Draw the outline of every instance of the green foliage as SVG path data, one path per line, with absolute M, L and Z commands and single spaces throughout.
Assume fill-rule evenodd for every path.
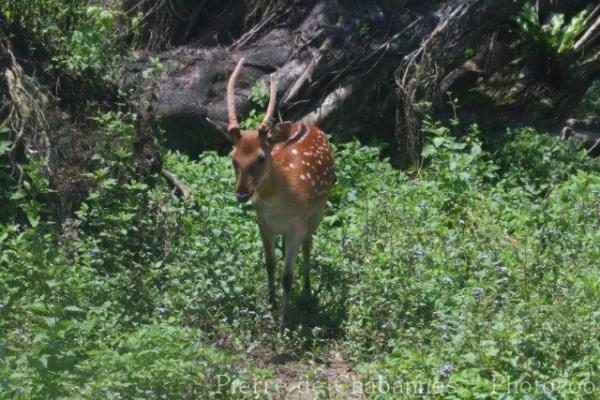
M 528 2 L 523 7 L 514 20 L 528 40 L 550 54 L 562 54 L 571 50 L 576 41 L 579 36 L 586 28 L 585 21 L 587 12 L 583 10 L 566 23 L 563 14 L 553 14 L 548 22 L 542 25 L 539 20 L 539 17 L 535 6 Z
M 123 37 L 134 27 L 135 21 L 128 21 L 121 12 L 111 8 L 85 2 L 70 0 L 33 0 L 25 2 L 17 0 L 7 0 L 0 3 L 0 11 L 8 21 L 15 23 L 41 41 L 37 44 L 52 54 L 54 66 L 63 72 L 77 77 L 91 79 L 96 75 L 110 79 L 117 64 L 123 59 L 125 52 L 121 45 Z
M 251 109 L 246 117 L 242 119 L 241 126 L 242 129 L 254 129 L 261 123 L 264 118 L 267 105 L 269 92 L 265 83 L 263 80 L 257 80 L 255 84 L 252 86 L 249 97 L 250 103 L 252 108 Z
M 160 75 L 163 71 L 164 67 L 160 62 L 158 58 L 150 56 L 149 61 L 151 66 L 142 71 L 141 75 L 143 79 L 150 79 L 151 77 Z
M 571 145 L 529 130 L 519 130 L 514 147 L 502 150 L 500 166 L 491 167 L 470 136 L 457 143 L 441 134 L 442 127 L 435 125 L 435 142 L 425 149 L 428 157 L 440 157 L 431 161 L 435 173 L 425 170 L 423 179 L 385 190 L 371 207 L 380 215 L 370 223 L 370 230 L 355 234 L 347 258 L 355 279 L 351 289 L 347 323 L 348 345 L 355 346 L 356 356 L 364 359 L 364 351 L 370 352 L 375 360 L 361 366 L 364 382 L 411 383 L 399 389 L 410 399 L 419 393 L 437 394 L 444 398 L 501 398 L 502 393 L 510 392 L 517 398 L 542 396 L 546 390 L 554 396 L 567 393 L 572 398 L 584 398 L 584 384 L 589 392 L 597 394 L 598 341 L 594 333 L 599 332 L 597 300 L 599 287 L 596 249 L 591 251 L 597 238 L 598 221 L 594 216 L 600 204 L 600 176 L 589 161 L 581 158 L 567 159 L 572 153 Z M 544 197 L 528 188 L 527 184 L 548 185 Z M 564 161 L 571 167 L 563 172 Z M 450 163 L 457 163 L 452 173 Z
M 11 175 L 13 171 L 10 158 L 10 154 L 12 147 L 12 141 L 10 141 L 9 132 L 9 128 L 0 125 L 0 203 L 4 205 L 0 209 L 0 219 L 5 220 L 15 213 L 16 204 L 10 200 L 12 194 L 11 190 L 15 180 Z
M 180 298 L 176 281 L 170 279 L 171 272 L 184 278 L 192 271 L 180 264 L 168 264 L 183 247 L 178 240 L 186 237 L 178 224 L 191 224 L 200 217 L 198 213 L 183 206 L 163 187 L 151 188 L 156 182 L 136 180 L 126 145 L 131 138 L 132 126 L 124 122 L 124 116 L 108 113 L 96 119 L 105 130 L 107 148 L 94 156 L 98 169 L 87 177 L 96 184 L 78 212 L 76 224 L 81 239 L 69 243 L 60 235 L 38 194 L 47 192 L 48 185 L 37 164 L 26 165 L 26 177 L 22 185 L 9 188 L 10 197 L 27 218 L 22 221 L 3 218 L 0 224 L 0 398 L 207 398 L 240 398 L 241 394 L 231 393 L 231 386 L 220 385 L 221 381 L 233 382 L 250 372 L 229 367 L 236 360 L 215 349 L 205 329 L 189 322 L 188 308 L 177 302 L 178 309 L 170 309 L 170 297 Z M 194 297 L 187 293 L 187 303 Z
M 52 195 L 48 179 L 40 171 L 47 167 L 42 161 L 35 161 L 15 167 L 10 155 L 13 145 L 9 138 L 9 130 L 0 126 L 0 205 L 0 220 L 7 221 L 14 223 L 27 221 L 31 226 L 36 227 L 42 219 L 47 219 L 52 216 L 45 203 Z
M 492 155 L 499 170 L 500 184 L 512 187 L 520 187 L 535 195 L 540 194 L 545 194 L 557 184 L 565 181 L 581 170 L 600 173 L 600 165 L 592 161 L 587 155 L 581 143 L 574 141 L 559 141 L 550 134 L 539 134 L 530 128 L 516 130 L 508 129 L 505 135 L 506 143 Z
M 449 128 L 438 122 L 434 122 L 426 118 L 423 125 L 423 132 L 430 142 L 424 146 L 422 153 L 423 159 L 432 161 L 427 173 L 435 176 L 440 183 L 444 183 L 450 191 L 460 193 L 457 188 L 461 186 L 465 188 L 471 185 L 481 185 L 483 179 L 494 177 L 494 172 L 498 167 L 490 162 L 486 161 L 487 154 L 482 151 L 482 145 L 479 139 L 480 134 L 479 129 L 476 125 L 472 125 L 462 139 L 458 140 L 452 136 Z
M 179 201 L 158 178 L 139 178 L 130 151 L 133 134 L 132 116 L 111 112 L 93 116 L 100 136 L 93 171 L 85 176 L 92 188 L 75 216 L 78 240 L 65 239 L 47 206 L 53 194 L 41 163 L 27 162 L 20 173 L 10 166 L 8 129 L 0 129 L 0 398 L 248 398 L 223 383 L 270 376 L 246 355 L 257 349 L 318 356 L 335 349 L 359 363 L 355 374 L 367 390 L 366 397 L 413 398 L 425 395 L 454 398 L 597 398 L 600 392 L 600 283 L 599 252 L 600 167 L 586 157 L 580 145 L 527 129 L 508 129 L 506 144 L 495 150 L 483 150 L 477 125 L 458 138 L 450 127 L 426 118 L 423 128 L 425 165 L 414 178 L 392 168 L 377 150 L 352 142 L 335 147 L 338 181 L 331 194 L 328 211 L 315 238 L 312 275 L 316 296 L 312 303 L 300 297 L 297 278 L 292 303 L 299 328 L 284 336 L 278 335 L 277 315 L 268 306 L 263 254 L 253 209 L 238 204 L 233 197 L 233 172 L 228 159 L 208 151 L 195 161 L 177 153 L 166 153 L 165 164 L 192 188 L 198 207 Z M 135 29 L 136 21 L 123 23 L 120 12 L 86 2 L 58 0 L 6 1 L 0 4 L 0 13 L 36 36 L 53 53 L 54 66 L 75 76 L 103 75 L 107 79 L 126 52 L 114 50 L 125 30 Z M 532 6 L 527 4 L 515 20 L 529 39 L 550 54 L 569 52 L 583 28 L 583 12 L 567 23 L 557 14 L 542 26 Z M 250 90 L 251 109 L 241 126 L 251 130 L 262 121 L 268 97 L 267 87 L 261 79 Z M 163 71 L 155 59 L 142 76 L 148 78 Z M 595 85 L 590 91 L 588 110 L 595 108 Z M 269 387 L 260 397 L 275 397 Z
M 593 398 L 599 393 L 600 329 L 599 233 L 600 171 L 577 146 L 528 129 L 508 130 L 509 144 L 492 153 L 483 150 L 475 125 L 461 137 L 452 136 L 452 129 L 428 119 L 424 128 L 426 165 L 414 179 L 379 158 L 379 150 L 351 142 L 335 147 L 337 179 L 325 218 L 315 238 L 312 275 L 317 304 L 309 304 L 299 294 L 300 279 L 296 279 L 292 303 L 299 327 L 286 336 L 278 335 L 277 315 L 269 310 L 262 248 L 252 207 L 238 205 L 233 194 L 233 174 L 229 159 L 208 151 L 195 161 L 175 152 L 166 154 L 164 163 L 194 190 L 198 207 L 180 201 L 157 179 L 138 180 L 126 150 L 132 128 L 120 114 L 103 114 L 97 120 L 110 144 L 95 156 L 96 171 L 87 177 L 97 183 L 77 214 L 79 241 L 65 241 L 39 204 L 46 183 L 37 180 L 33 166 L 28 181 L 37 183 L 12 200 L 27 218 L 0 220 L 0 398 L 167 398 L 244 397 L 220 381 L 237 382 L 256 377 L 268 380 L 270 372 L 254 368 L 253 349 L 274 349 L 277 353 L 322 354 L 334 348 L 359 363 L 355 375 L 363 385 L 387 383 L 409 399 L 436 392 L 443 398 L 500 398 L 510 390 L 514 398 L 543 397 Z M 399 398 L 383 388 L 364 397 Z M 310 373 L 309 379 L 318 380 L 318 373 Z
M 595 115 L 600 114 L 600 80 L 595 80 L 585 94 L 577 110 L 576 109 L 577 114 L 584 116 Z

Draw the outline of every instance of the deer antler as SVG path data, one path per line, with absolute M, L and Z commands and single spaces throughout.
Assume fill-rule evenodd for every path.
M 236 67 L 230 77 L 227 87 L 227 99 L 228 115 L 229 123 L 228 130 L 231 134 L 233 130 L 239 131 L 240 126 L 237 119 L 235 103 L 235 94 L 234 94 L 236 82 L 242 67 L 245 61 L 245 58 L 241 58 L 238 63 Z
M 268 105 L 266 113 L 264 118 L 261 124 L 258 129 L 262 132 L 267 131 L 274 112 L 276 100 L 277 86 L 277 80 L 274 74 L 270 74 L 270 96 Z

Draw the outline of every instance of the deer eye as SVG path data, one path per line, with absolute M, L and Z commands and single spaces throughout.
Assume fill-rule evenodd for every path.
M 266 162 L 266 156 L 264 154 L 260 154 L 262 155 L 259 155 L 257 159 L 257 162 L 260 166 L 260 164 L 264 164 L 265 160 Z

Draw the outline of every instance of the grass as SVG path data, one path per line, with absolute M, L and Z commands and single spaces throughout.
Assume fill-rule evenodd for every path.
M 434 396 L 448 398 L 596 398 L 600 395 L 600 266 L 600 177 L 598 165 L 586 159 L 578 145 L 525 129 L 509 131 L 510 145 L 484 152 L 475 129 L 458 141 L 445 127 L 429 121 L 425 129 L 430 145 L 426 148 L 427 164 L 416 179 L 392 168 L 377 150 L 353 142 L 336 147 L 337 180 L 325 219 L 315 238 L 313 277 L 316 295 L 312 302 L 299 297 L 300 277 L 294 284 L 297 329 L 279 336 L 277 315 L 269 310 L 262 252 L 253 209 L 235 203 L 230 160 L 207 151 L 197 161 L 171 152 L 166 157 L 167 166 L 192 187 L 200 207 L 193 207 L 174 198 L 160 181 L 137 181 L 124 164 L 106 164 L 106 171 L 96 174 L 98 185 L 78 214 L 80 241 L 64 242 L 41 205 L 35 208 L 17 195 L 7 201 L 29 219 L 6 219 L 0 225 L 0 398 L 119 398 L 280 397 L 278 382 L 306 381 L 322 399 L 352 393 L 375 398 Z M 301 369 L 301 378 L 288 377 L 272 357 Z M 352 368 L 329 368 L 327 362 Z M 253 382 L 265 383 L 257 388 L 246 386 Z M 333 362 L 333 352 L 344 362 Z

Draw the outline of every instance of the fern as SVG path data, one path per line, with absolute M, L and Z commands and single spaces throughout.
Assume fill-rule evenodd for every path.
M 563 54 L 571 50 L 580 34 L 586 29 L 586 11 L 584 10 L 577 14 L 566 24 L 564 14 L 553 14 L 548 22 L 542 25 L 539 20 L 538 14 L 534 6 L 530 3 L 526 3 L 518 14 L 514 20 L 527 39 L 532 43 L 540 47 L 545 51 L 552 54 Z
M 572 49 L 578 37 L 585 31 L 586 27 L 586 12 L 587 11 L 583 10 L 571 19 L 571 22 L 560 31 L 560 43 L 558 47 L 558 53 L 560 54 L 568 51 Z

